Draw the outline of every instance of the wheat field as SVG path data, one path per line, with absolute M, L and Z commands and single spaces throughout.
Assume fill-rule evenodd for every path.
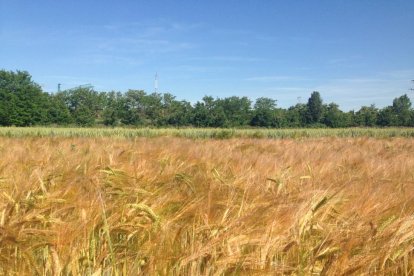
M 221 140 L 205 139 L 199 140 L 171 137 L 117 139 L 108 138 L 34 137 L 16 138 L 0 137 L 0 275 L 290 275 L 414 275 L 414 141 L 409 138 L 339 138 L 335 137 L 279 140 L 242 138 Z

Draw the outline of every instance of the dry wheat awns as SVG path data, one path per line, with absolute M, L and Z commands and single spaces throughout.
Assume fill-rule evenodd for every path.
M 261 139 L 195 140 L 171 137 L 123 139 L 97 138 L 0 138 L 0 275 L 260 275 L 292 274 L 297 275 L 371 275 L 414 275 L 414 141 L 409 138 L 375 139 L 371 138 L 330 138 L 269 140 Z

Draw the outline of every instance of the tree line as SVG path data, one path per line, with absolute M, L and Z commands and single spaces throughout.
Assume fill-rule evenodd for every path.
M 411 101 L 406 94 L 394 99 L 391 105 L 380 109 L 374 106 L 363 106 L 357 111 L 344 112 L 334 103 L 325 104 L 317 91 L 312 92 L 306 104 L 299 103 L 286 109 L 278 107 L 275 99 L 263 97 L 257 99 L 253 103 L 249 98 L 235 96 L 224 98 L 214 98 L 210 96 L 206 96 L 194 104 L 184 100 L 177 100 L 175 96 L 168 93 L 147 93 L 142 90 L 129 90 L 125 93 L 117 92 L 100 92 L 87 88 L 79 88 L 67 90 L 56 93 L 47 93 L 36 83 L 32 79 L 31 75 L 25 71 L 12 71 L 0 70 L 0 126 L 62 125 L 95 126 L 99 125 L 112 126 L 147 126 L 162 127 L 166 126 L 177 127 L 191 126 L 196 127 L 257 127 L 280 128 L 321 127 L 341 128 L 359 126 L 363 127 L 414 126 L 414 112 Z

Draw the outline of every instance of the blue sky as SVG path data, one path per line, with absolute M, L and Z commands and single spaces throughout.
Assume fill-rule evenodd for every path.
M 142 89 L 153 93 L 155 71 L 159 76 L 159 92 L 171 92 L 179 99 L 186 99 L 194 102 L 206 95 L 217 97 L 246 96 L 250 98 L 269 97 L 276 99 L 280 107 L 287 107 L 300 101 L 304 103 L 312 91 L 316 90 L 320 92 L 325 102 L 337 102 L 344 111 L 373 103 L 380 107 L 390 104 L 395 97 L 410 93 L 408 89 L 414 85 L 410 80 L 414 79 L 414 1 L 385 0 L 275 1 L 266 0 L 186 1 L 103 1 L 73 0 L 69 1 L 43 0 L 32 1 L 0 0 L 0 69 L 29 71 L 33 77 L 46 91 L 53 92 L 57 90 L 57 83 L 62 83 L 63 89 L 87 83 L 93 84 L 97 90 L 107 91 L 112 90 Z

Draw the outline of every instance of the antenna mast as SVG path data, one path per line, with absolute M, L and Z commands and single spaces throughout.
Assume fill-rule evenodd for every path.
M 154 90 L 156 94 L 158 91 L 158 75 L 156 72 L 155 76 L 154 85 Z

